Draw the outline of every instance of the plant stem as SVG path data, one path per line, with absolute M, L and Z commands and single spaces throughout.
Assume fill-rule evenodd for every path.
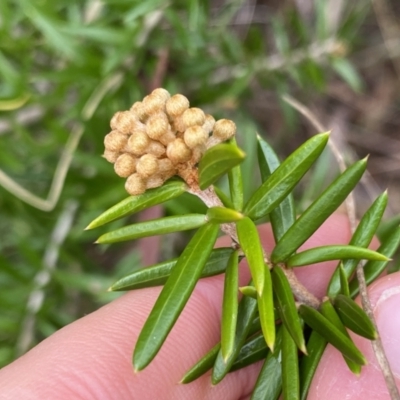
M 287 269 L 282 265 L 278 265 L 282 269 L 288 279 L 292 291 L 298 302 L 312 307 L 318 309 L 320 305 L 320 301 L 301 284 L 298 280 L 292 269 Z M 188 192 L 200 198 L 208 207 L 223 206 L 221 201 L 216 194 L 212 186 L 202 191 L 198 186 L 193 184 L 189 186 Z M 225 224 L 221 224 L 221 230 L 231 238 L 235 247 L 239 246 L 240 247 L 235 224 L 233 223 L 227 223 Z M 264 261 L 267 266 L 271 266 L 268 254 L 264 250 Z

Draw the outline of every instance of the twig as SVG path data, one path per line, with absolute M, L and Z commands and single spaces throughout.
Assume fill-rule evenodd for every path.
M 382 343 L 373 312 L 371 303 L 369 298 L 363 269 L 364 263 L 360 262 L 356 268 L 356 273 L 359 284 L 360 294 L 362 306 L 368 316 L 376 329 L 378 337 L 376 340 L 371 341 L 373 350 L 385 380 L 387 388 L 390 394 L 392 400 L 400 400 L 400 395 L 391 369 L 385 352 Z M 320 132 L 327 131 L 310 110 L 305 106 L 290 96 L 287 95 L 282 98 L 309 120 L 316 129 Z M 355 204 L 353 194 L 351 192 L 346 200 L 346 207 L 352 233 L 354 233 L 356 226 Z M 346 168 L 343 158 L 332 140 L 331 139 L 328 143 L 338 163 L 340 170 L 343 172 Z

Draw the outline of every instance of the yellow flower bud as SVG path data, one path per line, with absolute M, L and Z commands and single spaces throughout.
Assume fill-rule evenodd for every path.
M 155 113 L 157 113 L 165 110 L 165 105 L 166 101 L 165 98 L 156 95 L 150 94 L 144 98 L 142 102 L 144 110 L 147 116 L 149 117 Z
M 182 120 L 186 128 L 196 125 L 202 126 L 204 124 L 205 120 L 205 116 L 204 111 L 199 108 L 194 107 L 186 109 L 182 115 Z
M 201 126 L 196 125 L 194 126 L 189 126 L 184 133 L 184 139 L 185 143 L 188 147 L 192 149 L 200 145 L 204 145 L 208 138 L 208 134 L 205 132 Z
M 171 122 L 171 129 L 175 131 L 176 132 L 181 132 L 183 133 L 185 131 L 186 127 L 183 121 L 182 116 L 181 114 L 180 116 L 174 117 L 174 118 Z
M 147 148 L 146 149 L 146 153 L 151 154 L 157 157 L 158 158 L 164 155 L 166 151 L 166 148 L 160 143 L 156 141 L 152 140 L 151 140 Z
M 184 96 L 180 94 L 176 94 L 167 100 L 166 105 L 166 110 L 168 114 L 171 118 L 173 118 L 182 114 L 185 110 L 189 108 L 189 100 Z
M 202 127 L 208 134 L 212 132 L 214 127 L 215 121 L 215 120 L 213 116 L 209 114 L 206 114 L 205 117 L 205 121 Z
M 162 98 L 165 102 L 171 97 L 169 92 L 166 89 L 162 88 L 156 88 L 158 89 L 154 89 L 151 94 L 152 95 Z
M 106 149 L 105 150 L 103 156 L 108 162 L 113 163 L 115 162 L 121 153 L 117 151 L 117 152 Z
M 150 189 L 162 186 L 163 182 L 164 184 L 164 179 L 159 175 L 154 175 L 156 176 L 152 176 L 146 180 L 146 189 Z
M 146 133 L 145 133 L 141 131 L 137 131 L 132 134 L 129 138 L 128 142 L 127 143 L 126 150 L 136 155 L 141 155 L 145 153 L 150 143 L 150 140 Z
M 236 131 L 236 126 L 234 122 L 230 120 L 226 119 L 221 119 L 216 122 L 213 129 L 213 136 L 214 136 L 222 141 L 226 140 L 230 138 L 235 135 Z
M 114 165 L 114 169 L 117 175 L 121 177 L 128 177 L 133 174 L 136 170 L 137 159 L 131 155 L 127 153 L 124 153 L 119 156 L 116 161 Z
M 168 130 L 164 135 L 160 137 L 159 142 L 160 142 L 165 146 L 166 146 L 171 142 L 176 139 L 176 137 L 174 133 L 170 130 Z
M 190 160 L 192 155 L 192 152 L 186 145 L 182 138 L 177 138 L 172 142 L 168 144 L 167 149 L 167 156 L 172 162 L 174 164 L 182 163 Z
M 126 191 L 132 196 L 141 194 L 145 192 L 146 188 L 146 184 L 145 180 L 136 173 L 130 175 L 126 181 L 125 186 Z
M 138 161 L 136 165 L 136 169 L 138 174 L 143 178 L 147 178 L 157 173 L 159 168 L 158 163 L 157 157 L 151 154 L 144 154 Z
M 127 136 L 115 130 L 107 134 L 104 139 L 104 143 L 106 150 L 114 151 L 120 151 L 126 144 L 128 139 Z
M 172 162 L 169 158 L 158 159 L 159 169 L 159 173 L 163 176 L 170 176 L 174 175 L 176 170 L 175 167 Z
M 128 111 L 123 111 L 121 112 L 117 112 L 113 117 L 110 124 L 112 128 L 124 134 L 128 134 L 133 132 L 134 130 L 138 128 L 138 124 L 141 124 L 137 117 L 132 112 Z
M 141 122 L 145 122 L 147 115 L 143 106 L 142 102 L 138 101 L 131 106 L 130 110 Z
M 168 119 L 165 113 L 158 113 L 153 115 L 147 120 L 146 125 L 146 130 L 149 137 L 155 140 L 159 140 L 164 134 L 166 134 L 169 129 L 169 124 Z

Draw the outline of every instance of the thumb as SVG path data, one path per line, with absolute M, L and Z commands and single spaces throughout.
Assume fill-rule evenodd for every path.
M 341 399 L 385 400 L 390 398 L 386 385 L 373 351 L 371 342 L 355 334 L 351 334 L 354 341 L 368 360 L 368 365 L 363 367 L 359 378 L 351 373 L 339 352 L 329 344 L 319 364 L 310 389 L 308 399 L 314 400 L 319 399 L 326 399 L 329 392 L 329 400 Z M 400 306 L 400 271 L 379 279 L 368 290 L 380 336 L 389 362 L 398 387 L 400 389 Z

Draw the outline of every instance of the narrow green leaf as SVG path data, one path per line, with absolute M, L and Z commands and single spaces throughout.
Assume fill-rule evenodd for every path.
M 252 394 L 251 400 L 277 400 L 282 390 L 282 371 L 280 363 L 278 359 L 280 355 L 282 346 L 282 330 L 280 326 L 277 331 L 276 344 L 274 352 L 269 352 L 264 363 L 259 375 Z
M 374 341 L 377 337 L 377 333 L 371 321 L 367 315 L 361 307 L 353 300 L 349 297 L 339 294 L 334 300 L 334 306 L 339 315 L 340 318 L 344 324 L 346 326 L 354 332 L 361 336 Z
M 243 295 L 253 297 L 251 298 L 257 299 L 257 292 L 254 286 L 242 286 L 244 287 L 239 287 L 239 290 Z
M 296 220 L 294 203 L 292 194 L 290 192 L 287 197 L 280 202 L 278 206 L 271 211 L 269 216 L 275 240 L 277 242 Z M 266 181 L 269 177 L 279 166 L 280 162 L 276 154 L 266 141 L 258 135 L 257 137 L 258 141 L 258 159 L 262 181 Z
M 217 186 L 213 186 L 214 190 L 218 197 L 226 208 L 234 209 L 235 208 L 231 200 L 228 195 L 227 195 Z
M 326 318 L 347 337 L 351 340 L 351 339 L 346 329 L 338 315 L 330 300 L 326 298 L 326 300 L 322 302 L 320 309 L 322 315 Z M 361 366 L 343 355 L 345 361 L 351 371 L 357 375 L 359 375 L 361 371 Z
M 100 236 L 96 243 L 112 243 L 136 239 L 151 236 L 193 229 L 204 225 L 207 221 L 205 215 L 199 214 L 189 214 L 185 215 L 173 216 L 138 223 L 124 227 Z
M 229 359 L 224 360 L 222 356 L 222 352 L 219 352 L 214 365 L 212 373 L 212 383 L 215 385 L 223 379 L 229 371 L 241 349 L 249 333 L 252 326 L 252 322 L 255 318 L 257 311 L 257 301 L 250 297 L 244 296 L 241 300 L 239 306 L 234 348 Z
M 222 312 L 221 327 L 221 350 L 223 358 L 226 359 L 230 356 L 233 351 L 236 327 L 238 308 L 238 250 L 235 250 L 232 254 L 228 262 L 225 274 Z
M 224 207 L 212 207 L 207 210 L 207 218 L 209 222 L 216 223 L 220 223 L 218 224 L 225 223 L 234 222 L 239 220 L 243 218 L 243 214 L 235 210 Z
M 332 59 L 332 63 L 331 64 L 334 69 L 353 90 L 357 92 L 361 91 L 363 87 L 363 82 L 359 74 L 349 60 L 345 58 L 336 58 L 338 57 Z
M 349 290 L 349 285 L 345 270 L 344 271 L 343 262 L 340 262 L 338 267 L 339 271 L 340 279 L 340 286 L 341 294 L 348 296 L 350 295 Z
M 327 343 L 326 339 L 314 330 L 311 333 L 311 334 L 307 343 L 308 356 L 302 357 L 300 361 L 300 380 L 301 396 L 301 400 L 306 400 L 311 383 L 314 375 L 324 351 L 326 347 Z
M 222 344 L 218 343 L 204 356 L 188 371 L 186 373 L 180 382 L 185 384 L 189 383 L 193 381 L 205 373 L 212 368 L 219 352 Z M 251 336 L 252 335 L 260 330 L 260 321 L 258 317 L 251 322 L 247 336 Z
M 343 334 L 326 318 L 316 310 L 303 304 L 299 308 L 299 312 L 306 324 L 316 331 L 326 339 L 330 343 L 351 360 L 361 365 L 366 365 L 366 360 L 362 354 L 350 339 Z
M 231 169 L 239 164 L 244 160 L 245 156 L 244 152 L 236 146 L 231 144 L 224 143 L 212 147 L 206 151 L 199 163 L 199 185 L 202 190 L 205 189 L 216 181 Z
M 289 258 L 287 262 L 287 267 L 298 267 L 312 264 L 331 260 L 350 259 L 356 259 L 360 260 L 362 259 L 384 261 L 388 261 L 387 257 L 375 251 L 361 247 L 348 245 L 326 245 L 328 246 L 323 246 L 312 248 L 296 254 Z
M 180 383 L 187 384 L 192 382 L 201 376 L 213 367 L 216 358 L 221 348 L 221 343 L 218 343 L 205 355 L 193 366 L 192 366 L 190 370 L 185 373 L 180 382 Z
M 136 196 L 131 196 L 122 201 L 103 213 L 89 224 L 85 229 L 93 229 L 120 218 L 138 212 L 176 197 L 184 193 L 187 187 L 185 183 L 181 181 L 176 181 L 172 180 L 167 182 L 158 188 L 148 190 L 143 194 Z
M 265 358 L 269 351 L 262 333 L 260 333 L 247 340 L 241 349 L 236 360 L 232 366 L 230 372 L 241 369 L 258 361 Z
M 387 204 L 388 198 L 387 193 L 383 192 L 373 203 L 369 208 L 360 221 L 349 243 L 351 245 L 363 247 L 368 247 L 374 235 L 378 228 Z M 328 288 L 328 296 L 334 298 L 340 291 L 340 277 L 339 270 L 335 270 L 335 271 L 331 278 Z M 359 261 L 356 259 L 348 259 L 343 262 L 343 267 L 347 280 L 352 276 Z
M 283 323 L 295 342 L 297 346 L 303 353 L 307 354 L 303 332 L 303 330 L 296 306 L 294 297 L 289 283 L 284 273 L 281 268 L 276 266 L 272 269 L 271 274 L 274 291 L 278 301 L 279 312 Z
M 236 222 L 238 237 L 241 247 L 246 257 L 254 283 L 254 285 L 257 291 L 258 295 L 262 295 L 264 283 L 265 278 L 264 278 L 266 267 L 264 261 L 264 255 L 257 229 L 253 221 L 250 218 L 246 217 Z
M 291 335 L 287 329 L 285 325 L 282 326 L 282 390 L 284 400 L 300 400 L 300 382 L 299 373 L 298 352 L 296 344 L 293 339 Z
M 257 297 L 259 313 L 261 324 L 262 331 L 267 345 L 272 351 L 274 350 L 275 338 L 276 338 L 275 325 L 275 318 L 273 296 L 273 292 L 271 274 L 270 270 L 267 268 L 265 268 L 264 275 L 264 281 L 263 290 L 261 294 L 257 293 Z
M 291 191 L 308 170 L 324 149 L 329 137 L 329 133 L 325 133 L 316 135 L 307 141 L 288 157 L 254 193 L 244 207 L 243 213 L 255 220 L 260 218 L 271 212 Z
M 160 294 L 154 306 L 139 335 L 135 348 L 133 358 L 133 362 L 135 370 L 141 370 L 147 366 L 156 355 L 181 312 L 194 288 L 196 283 L 200 276 L 201 272 L 209 257 L 217 237 L 219 226 L 212 224 L 207 224 L 200 228 L 195 234 L 179 258 Z
M 395 253 L 398 248 L 400 244 L 400 227 L 397 227 L 385 240 L 377 250 L 380 253 L 390 257 Z M 365 264 L 364 269 L 364 273 L 367 285 L 375 280 L 385 269 L 389 261 L 370 261 Z M 349 282 L 349 288 L 351 297 L 354 297 L 358 294 L 359 290 L 358 282 L 356 276 Z
M 243 207 L 243 185 L 242 174 L 240 166 L 238 165 L 229 170 L 228 174 L 230 193 L 233 205 L 235 210 L 241 211 Z M 233 137 L 230 142 L 236 145 L 236 141 Z
M 304 212 L 288 230 L 277 244 L 271 255 L 272 261 L 276 263 L 285 261 L 304 243 L 341 204 L 352 190 L 360 179 L 366 168 L 366 158 L 357 162 L 350 167 L 333 182 Z
M 163 285 L 167 280 L 173 268 L 179 259 L 177 257 L 176 259 L 170 260 L 140 269 L 127 276 L 122 278 L 112 285 L 110 289 L 112 291 L 121 291 L 139 289 L 143 288 Z M 201 278 L 222 274 L 225 270 L 230 256 L 233 252 L 233 248 L 219 248 L 213 250 L 201 274 Z

